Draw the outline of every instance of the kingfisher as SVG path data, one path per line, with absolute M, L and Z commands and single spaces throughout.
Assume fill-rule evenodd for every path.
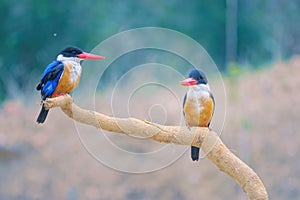
M 205 127 L 209 128 L 210 123 L 214 112 L 215 104 L 214 98 L 209 86 L 207 79 L 203 71 L 195 68 L 189 74 L 188 78 L 180 82 L 182 86 L 189 86 L 189 91 L 185 94 L 183 102 L 183 113 L 185 117 L 186 123 L 189 129 L 192 127 Z M 193 161 L 198 161 L 199 157 L 199 148 L 192 146 L 191 149 L 191 157 Z
M 100 60 L 105 59 L 105 57 L 89 53 L 84 52 L 79 48 L 73 46 L 69 46 L 61 51 L 57 57 L 57 59 L 48 65 L 44 71 L 39 83 L 36 88 L 37 90 L 41 92 L 41 96 L 42 102 L 48 98 L 55 97 L 66 94 L 68 94 L 72 91 L 78 86 L 82 69 L 80 63 L 80 61 L 87 59 L 92 60 Z M 44 123 L 45 120 L 49 111 L 45 109 L 43 102 L 42 107 L 37 119 L 37 123 Z

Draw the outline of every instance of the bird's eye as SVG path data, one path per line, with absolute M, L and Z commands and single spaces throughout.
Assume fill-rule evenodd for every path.
M 72 54 L 76 54 L 76 51 L 74 50 L 73 49 Z

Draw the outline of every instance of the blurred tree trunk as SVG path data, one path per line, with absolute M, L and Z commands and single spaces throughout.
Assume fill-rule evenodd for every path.
M 237 0 L 226 0 L 226 65 L 237 61 L 237 40 L 238 42 L 237 36 L 238 38 L 237 31 L 237 14 L 238 4 Z

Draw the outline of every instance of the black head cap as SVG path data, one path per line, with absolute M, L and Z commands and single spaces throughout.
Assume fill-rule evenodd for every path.
M 189 78 L 192 78 L 196 80 L 197 82 L 197 84 L 207 84 L 207 82 L 208 82 L 206 77 L 203 71 L 202 71 L 198 69 L 193 69 L 189 74 Z
M 61 51 L 60 54 L 64 56 L 65 57 L 75 57 L 80 54 L 84 52 L 79 48 L 72 46 L 70 46 L 66 48 Z

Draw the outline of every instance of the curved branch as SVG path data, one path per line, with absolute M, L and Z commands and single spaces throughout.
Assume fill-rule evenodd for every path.
M 216 133 L 204 127 L 192 127 L 190 130 L 185 127 L 177 126 L 165 126 L 133 118 L 116 118 L 107 116 L 97 112 L 83 109 L 74 104 L 72 99 L 69 95 L 66 95 L 48 99 L 44 102 L 45 107 L 49 109 L 55 107 L 60 107 L 65 114 L 76 121 L 112 132 L 136 136 L 145 137 L 160 142 L 200 147 L 206 154 L 209 160 L 216 165 L 219 169 L 233 178 L 242 188 L 250 200 L 264 200 L 268 199 L 268 194 L 262 182 L 255 172 L 228 149 L 223 143 Z

